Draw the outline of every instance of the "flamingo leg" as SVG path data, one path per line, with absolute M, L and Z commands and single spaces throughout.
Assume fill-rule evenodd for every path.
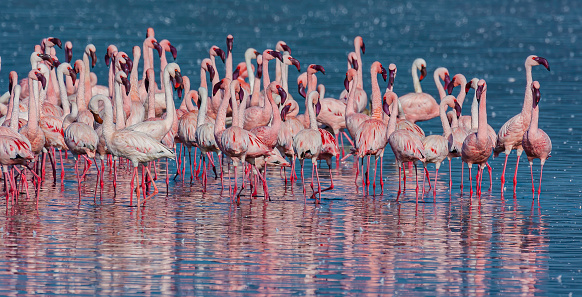
M 306 191 L 305 187 L 304 172 L 304 159 L 301 159 L 301 174 L 303 189 L 304 196 L 304 200 L 306 200 Z
M 518 151 L 517 156 L 516 166 L 515 169 L 513 181 L 513 184 L 516 185 L 517 181 L 517 174 L 519 163 L 521 152 Z M 515 186 L 514 187 L 515 189 Z
M 64 181 L 65 173 L 64 169 L 64 165 L 62 156 L 62 152 L 63 151 L 59 150 L 59 154 L 61 167 L 61 185 Z
M 398 194 L 400 194 L 401 190 L 401 172 L 400 163 L 398 166 L 399 180 L 398 178 L 399 183 Z
M 470 188 L 470 195 L 471 197 L 473 193 L 472 184 L 472 176 L 471 167 L 473 167 L 469 165 L 468 168 L 469 166 L 469 172 Z
M 461 165 L 462 169 L 461 173 L 462 171 L 461 176 L 461 181 L 460 187 L 461 191 L 463 188 L 464 172 L 464 163 L 462 160 Z
M 507 163 L 508 157 L 509 156 L 508 152 L 506 152 L 505 161 L 504 160 L 504 165 L 501 177 L 501 191 L 503 191 L 505 180 L 505 175 Z
M 532 196 L 534 195 L 535 191 L 533 175 L 533 162 L 528 163 L 530 164 L 530 173 L 532 185 Z
M 448 158 L 449 164 L 449 191 L 451 191 L 452 187 L 452 176 L 451 171 L 452 173 L 451 166 L 451 158 Z
M 435 174 L 435 178 L 434 185 L 435 185 L 433 191 L 433 196 L 436 196 L 436 190 L 437 186 L 438 174 L 439 169 L 437 166 Z
M 493 189 L 492 188 L 492 168 L 487 161 L 486 165 L 488 169 L 490 184 L 489 190 Z
M 376 183 L 377 169 L 378 159 L 375 155 L 375 166 L 374 175 L 373 186 L 372 184 L 373 188 L 373 193 L 374 197 L 376 195 L 375 191 Z
M 539 204 L 539 200 L 541 192 L 541 186 L 543 170 L 544 163 L 542 161 L 540 171 L 540 176 L 538 190 L 538 202 Z
M 264 168 L 263 185 L 264 190 L 265 194 L 265 199 L 271 200 L 270 197 L 270 195 L 268 193 L 268 187 L 266 178 L 267 168 L 267 163 L 265 163 Z
M 154 196 L 159 192 L 157 187 L 155 183 L 155 180 L 152 179 L 151 181 L 154 189 L 154 192 L 148 196 L 144 198 L 143 204 L 145 205 L 146 201 L 150 199 Z M 151 174 L 149 168 L 148 168 L 144 166 L 148 174 L 149 177 L 150 175 L 150 180 L 152 175 Z
M 189 160 L 190 172 L 190 182 L 192 183 L 194 175 L 193 173 L 192 162 L 191 154 L 191 150 L 189 148 L 188 153 Z
M 413 162 L 414 167 L 415 171 L 416 185 L 416 191 L 418 194 L 419 186 L 418 181 L 417 166 L 415 162 Z

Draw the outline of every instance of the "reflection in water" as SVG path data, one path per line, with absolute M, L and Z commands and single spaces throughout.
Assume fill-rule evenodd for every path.
M 539 293 L 540 281 L 548 278 L 547 263 L 548 245 L 543 218 L 536 209 L 519 206 L 486 194 L 480 199 L 443 192 L 434 204 L 427 196 L 417 204 L 414 191 L 405 192 L 397 201 L 393 193 L 397 186 L 393 179 L 385 196 L 365 197 L 353 193 L 353 175 L 342 173 L 337 182 L 339 189 L 321 204 L 304 203 L 299 185 L 287 186 L 276 177 L 271 180 L 274 201 L 244 197 L 239 208 L 228 202 L 228 191 L 221 192 L 219 180 L 209 182 L 208 192 L 203 192 L 198 183 L 170 183 L 170 195 L 160 194 L 141 209 L 127 207 L 127 178 L 120 180 L 117 197 L 107 184 L 102 194 L 93 192 L 96 179 L 93 171 L 83 185 L 81 202 L 73 191 L 62 192 L 48 181 L 43 187 L 38 211 L 33 200 L 22 199 L 3 215 L 4 224 L 1 231 L 0 276 L 5 294 L 32 293 L 125 295 L 159 293 L 191 295 L 195 293 L 226 292 L 258 293 L 264 295 L 284 293 L 309 295 L 351 293 L 435 292 L 442 295 L 486 295 L 497 292 L 527 295 Z M 72 175 L 72 160 L 68 160 L 67 176 Z M 165 166 L 160 164 L 159 172 L 163 175 Z

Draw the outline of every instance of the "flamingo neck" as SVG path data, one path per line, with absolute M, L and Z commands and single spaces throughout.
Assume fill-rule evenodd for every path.
M 417 70 L 418 72 L 418 70 L 414 63 L 413 64 L 411 70 L 413 81 L 413 82 L 415 93 L 422 93 L 422 89 L 420 83 L 420 79 L 419 81 Z
M 200 87 L 204 87 L 204 88 L 208 89 L 206 74 L 206 70 L 205 69 L 201 67 L 200 76 Z
M 474 95 L 471 107 L 471 128 L 472 130 L 476 130 L 478 128 L 479 124 L 478 119 L 479 121 L 479 103 L 476 96 L 476 92 L 475 95 Z
M 539 115 L 539 104 L 537 104 L 532 110 L 531 122 L 529 126 L 529 133 L 537 133 L 539 129 L 538 127 Z
M 268 71 L 268 65 L 269 59 L 265 58 L 264 54 L 263 56 L 262 71 L 263 84 L 263 88 L 265 91 L 267 90 L 270 83 L 271 82 L 270 79 Z M 263 101 L 264 103 L 264 98 Z
M 86 93 L 87 100 L 90 100 L 92 96 L 92 91 L 90 77 L 90 71 L 89 58 L 87 52 L 85 51 L 83 55 L 83 59 L 85 78 L 86 78 L 84 82 L 85 86 L 84 90 Z
M 33 86 L 33 92 L 31 93 L 31 97 L 29 101 L 28 127 L 30 132 L 34 133 L 37 131 L 38 127 L 38 120 L 39 116 L 38 111 L 38 103 L 39 91 L 38 82 L 35 81 L 29 78 L 29 86 Z
M 145 78 L 147 74 L 146 73 L 148 68 L 153 68 L 153 49 L 148 47 L 147 44 L 147 39 L 143 42 L 142 46 L 144 65 L 143 69 L 142 78 Z M 134 61 L 134 63 L 138 63 L 140 61 Z
M 169 131 L 175 119 L 176 115 L 176 111 L 173 97 L 173 93 L 172 88 L 170 84 L 170 74 L 165 68 L 164 72 L 163 83 L 165 86 L 166 111 L 166 115 L 165 119 L 163 119 L 165 127 L 167 128 L 167 131 Z M 155 112 L 155 105 L 154 107 L 154 114 Z M 155 97 L 154 99 L 153 101 L 155 101 Z
M 488 138 L 487 129 L 488 126 L 487 121 L 486 98 L 486 94 L 487 90 L 486 89 L 482 91 L 479 107 L 479 120 L 478 118 L 479 126 L 477 132 L 477 137 L 479 141 L 484 141 Z
M 232 107 L 232 126 L 235 127 L 242 127 L 239 116 L 238 101 L 237 103 L 236 93 L 234 87 L 230 87 L 230 99 Z
M 279 112 L 278 107 L 273 98 L 273 95 L 271 91 L 268 91 L 267 94 L 269 101 L 271 105 L 272 113 L 271 130 L 275 132 L 276 133 L 278 133 L 281 128 L 281 126 L 282 120 Z
M 260 84 L 261 82 L 259 78 L 255 78 L 254 81 L 254 89 L 250 102 L 250 106 L 257 106 L 261 103 L 259 103 L 260 95 Z
M 307 90 L 306 94 L 308 94 L 316 90 L 317 82 L 317 78 L 315 74 L 315 72 L 310 74 L 308 71 L 307 76 Z
M 130 75 L 130 98 L 134 101 L 139 101 L 138 84 L 139 84 L 138 71 L 139 61 L 141 54 L 137 53 L 134 56 L 134 62 Z M 153 85 L 154 81 L 149 82 Z
M 112 60 L 110 63 L 109 70 L 108 79 L 108 83 L 109 97 L 112 98 L 113 98 L 115 90 L 115 64 Z
M 64 80 L 64 74 L 59 72 L 59 74 L 57 78 L 58 84 L 59 94 L 63 110 L 63 116 L 69 115 L 70 111 L 70 103 L 68 100 L 66 88 Z
M 533 100 L 532 87 L 533 78 L 532 77 L 532 66 L 525 64 L 526 76 L 526 86 L 524 100 L 521 113 L 522 115 L 524 127 L 526 128 L 530 125 Z
M 163 80 L 164 70 L 168 63 L 167 60 L 165 50 L 162 54 L 162 55 L 160 58 L 160 69 L 161 67 L 160 76 L 160 81 L 163 82 Z M 161 84 L 161 90 L 165 92 L 165 84 Z M 153 79 L 152 82 L 156 80 L 154 79 Z
M 58 106 L 58 97 L 56 91 L 59 90 L 60 92 L 57 80 L 56 73 L 55 69 L 54 68 L 50 70 L 49 75 L 50 81 L 49 79 L 48 85 L 48 89 L 47 91 L 49 95 L 48 98 L 50 103 L 56 106 Z
M 388 124 L 387 133 L 388 137 L 395 131 L 396 127 L 397 120 L 398 114 L 398 109 L 399 101 L 396 95 L 393 95 L 393 100 L 390 106 L 390 116 Z
M 445 102 L 441 101 L 439 108 L 440 110 L 439 115 L 440 117 L 443 130 L 443 135 L 446 139 L 452 132 L 451 126 L 449 124 L 448 119 L 446 114 L 446 110 L 449 102 Z M 453 117 L 454 118 L 456 117 L 456 113 Z
M 19 115 L 19 104 L 21 89 L 20 87 L 15 87 L 13 93 L 13 100 L 11 100 L 12 105 L 8 112 L 10 112 L 10 128 L 15 129 L 13 130 L 18 131 Z M 7 117 L 8 119 L 8 114 Z
M 359 42 L 357 46 L 355 43 L 355 51 L 357 58 L 357 63 L 359 63 L 357 73 L 358 80 L 357 81 L 357 88 L 362 89 L 363 89 L 363 65 L 361 55 Z
M 246 55 L 245 58 L 245 62 L 247 69 L 250 87 L 250 93 L 253 94 L 254 94 L 254 90 L 255 88 L 254 83 L 255 85 L 255 75 L 253 70 L 252 72 L 252 66 L 251 59 L 250 55 Z
M 442 100 L 446 95 L 446 93 L 442 84 L 440 78 L 438 71 L 435 71 L 434 76 L 435 85 L 436 85 L 439 94 L 439 98 Z M 413 69 L 413 80 L 414 78 L 414 74 L 416 74 L 416 71 L 414 66 Z M 418 84 L 418 85 L 420 89 L 420 81 Z M 415 92 L 416 90 L 416 83 L 415 85 Z
M 104 105 L 104 110 L 105 112 L 103 118 L 102 132 L 108 146 L 109 147 L 111 148 L 113 134 L 115 130 L 115 126 L 113 122 L 113 114 L 112 116 L 113 111 L 112 106 L 110 100 L 106 100 L 104 99 L 100 101 L 102 101 Z
M 114 100 L 115 98 L 116 118 L 116 128 L 117 130 L 125 128 L 125 121 L 126 123 L 125 113 L 123 109 L 123 99 L 121 93 L 121 86 L 120 84 L 116 82 L 115 85 L 115 95 Z
M 155 84 L 154 86 L 153 82 L 155 79 L 153 75 L 149 75 L 152 77 L 149 77 L 150 81 L 149 85 L 148 86 L 148 114 L 146 118 L 151 119 L 155 118 Z
M 86 110 L 87 106 L 85 102 L 85 90 L 86 84 L 85 86 L 85 81 L 87 78 L 85 74 L 84 69 L 80 69 L 79 74 L 79 81 L 77 95 L 77 99 L 76 97 L 77 103 L 77 107 L 79 111 L 83 111 Z
M 227 128 L 225 127 L 226 113 L 228 108 L 230 97 L 230 92 L 225 92 L 225 94 L 221 102 L 216 115 L 214 130 L 215 138 L 217 138 L 217 143 L 219 142 L 220 136 L 224 130 Z
M 348 97 L 346 104 L 346 107 L 345 116 L 349 116 L 355 113 L 356 112 L 355 97 L 356 89 L 358 81 L 358 77 L 357 75 L 353 77 L 351 82 L 349 86 Z
M 226 70 L 225 77 L 228 78 L 231 82 L 233 78 L 233 70 L 232 53 L 233 52 L 229 51 L 227 53 L 228 55 L 225 64 L 225 72 Z
M 462 107 L 467 94 L 464 89 L 466 88 L 464 87 L 467 83 L 466 79 L 461 78 L 460 87 L 460 91 L 456 99 L 461 107 Z
M 380 120 L 382 119 L 382 96 L 380 88 L 378 82 L 378 77 L 377 79 L 378 72 L 375 68 L 371 71 L 372 93 L 372 118 Z
M 208 96 L 200 96 L 199 100 L 201 100 L 200 102 L 200 106 L 198 112 L 197 123 L 197 127 L 199 127 L 205 123 L 206 116 L 207 112 L 207 101 Z
M 316 119 L 316 115 L 314 110 L 314 106 L 313 105 L 312 100 L 308 99 L 311 97 L 309 96 L 307 96 L 306 103 L 306 108 L 308 111 L 310 125 L 310 129 L 318 131 L 318 127 Z

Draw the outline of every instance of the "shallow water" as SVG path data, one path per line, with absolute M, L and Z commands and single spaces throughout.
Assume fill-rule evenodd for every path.
M 459 190 L 460 160 L 453 161 L 453 189 L 449 195 L 446 163 L 442 165 L 436 198 L 415 194 L 413 174 L 408 177 L 406 193 L 397 196 L 398 178 L 391 151 L 386 152 L 383 167 L 386 183 L 383 195 L 365 196 L 353 184 L 355 174 L 350 161 L 333 169 L 335 189 L 323 193 L 321 204 L 304 203 L 301 182 L 285 185 L 277 170 L 270 170 L 268 180 L 273 200 L 267 203 L 243 195 L 240 206 L 230 202 L 227 189 L 222 193 L 219 180 L 210 179 L 205 193 L 198 180 L 171 180 L 167 192 L 164 184 L 165 164 L 158 164 L 160 193 L 142 209 L 129 207 L 129 169 L 123 168 L 116 196 L 107 170 L 104 191 L 95 191 L 96 173 L 93 167 L 83 183 L 79 200 L 71 155 L 66 162 L 66 183 L 53 185 L 50 170 L 40 192 L 38 204 L 22 195 L 20 202 L 0 215 L 0 294 L 143 295 L 147 294 L 188 295 L 280 294 L 323 295 L 403 294 L 408 295 L 577 295 L 582 293 L 582 230 L 582 206 L 579 181 L 582 174 L 572 157 L 581 151 L 579 88 L 582 70 L 580 41 L 582 9 L 576 1 L 490 1 L 486 3 L 439 1 L 419 1 L 388 4 L 377 1 L 328 2 L 320 1 L 294 1 L 288 4 L 235 1 L 231 3 L 187 4 L 177 1 L 127 1 L 54 1 L 41 4 L 11 0 L 1 3 L 0 33 L 2 37 L 0 89 L 7 90 L 7 72 L 15 69 L 23 78 L 34 43 L 49 35 L 74 42 L 74 58 L 80 58 L 85 44 L 95 43 L 100 60 L 111 42 L 126 52 L 143 41 L 147 27 L 155 27 L 157 39 L 168 38 L 177 48 L 181 71 L 196 81 L 199 77 L 199 64 L 212 44 L 224 47 L 226 34 L 234 34 L 234 63 L 241 61 L 247 46 L 262 50 L 284 39 L 304 68 L 313 62 L 325 66 L 326 75 L 317 75 L 333 98 L 342 91 L 347 53 L 353 50 L 353 37 L 360 34 L 365 40 L 364 79 L 369 80 L 369 67 L 374 60 L 399 66 L 395 90 L 400 95 L 412 91 L 409 66 L 417 56 L 427 60 L 429 75 L 437 66 L 446 66 L 450 72 L 487 79 L 489 124 L 496 130 L 522 108 L 524 85 L 523 59 L 532 53 L 548 58 L 552 72 L 535 66 L 532 76 L 541 83 L 540 126 L 553 138 L 553 155 L 546 164 L 540 204 L 532 201 L 528 163 L 521 160 L 516 195 L 511 194 L 515 152 L 509 159 L 505 197 L 500 196 L 500 180 L 504 157 L 489 161 L 493 169 L 493 191 L 485 191 L 480 199 Z M 439 120 L 420 123 L 427 134 L 442 133 Z M 102 59 L 94 70 L 103 85 L 107 73 Z M 424 92 L 437 94 L 431 75 L 423 83 Z M 324 164 L 320 170 L 322 186 L 329 186 L 329 174 Z M 533 162 L 537 188 L 539 161 Z M 490 181 L 485 173 L 484 186 Z M 370 96 L 369 83 L 364 86 Z

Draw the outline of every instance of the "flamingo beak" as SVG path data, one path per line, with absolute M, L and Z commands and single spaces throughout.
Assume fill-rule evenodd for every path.
M 358 70 L 359 66 L 358 62 L 357 60 L 352 58 L 351 62 L 352 66 L 353 69 Z
M 213 86 L 213 90 L 212 93 L 214 97 L 218 91 L 221 87 L 222 83 L 222 80 L 220 81 Z
M 549 71 L 550 71 L 550 67 L 548 62 L 545 58 L 541 57 L 534 57 L 533 59 L 537 62 L 542 65 Z
M 467 94 L 472 86 L 471 83 L 472 82 L 468 82 L 465 86 L 465 94 Z
M 298 92 L 301 96 L 305 98 L 306 96 L 306 92 L 305 88 L 302 83 L 299 83 L 298 86 Z
M 129 73 L 133 67 L 133 60 L 132 62 L 131 58 L 127 57 L 126 59 L 125 57 L 126 63 L 126 67 L 127 67 L 126 71 L 125 71 L 128 76 L 129 74 Z
M 323 66 L 319 65 L 315 65 L 313 68 L 318 71 L 319 71 L 323 74 L 325 75 L 325 70 Z
M 210 75 L 211 80 L 213 80 L 215 76 L 215 72 L 213 67 L 211 66 L 213 65 L 208 64 L 207 67 L 208 71 Z
M 233 44 L 233 38 L 231 38 L 227 37 L 226 44 L 227 48 L 227 52 L 230 53 L 232 52 Z
M 386 81 L 387 79 L 387 73 L 386 69 L 382 66 L 381 67 L 381 72 L 383 80 Z
M 282 61 L 283 63 L 283 57 L 281 53 L 277 51 L 269 51 L 268 53 L 274 57 L 275 58 L 279 59 L 281 63 Z
M 68 63 L 70 63 L 72 59 L 72 50 L 73 49 L 65 47 L 65 61 Z
M 177 94 L 180 100 L 181 98 L 182 100 L 183 90 L 183 85 L 179 85 L 176 89 L 177 90 Z
M 163 54 L 163 49 L 159 43 L 155 41 L 152 41 L 152 44 L 155 50 L 156 49 L 158 52 L 160 58 Z
M 291 54 L 291 50 L 289 46 L 286 44 L 282 44 L 281 47 L 282 47 L 284 51 L 289 52 L 287 53 Z
M 109 66 L 111 61 L 110 57 L 108 53 L 106 53 L 104 58 L 105 60 L 106 66 L 110 67 Z
M 41 54 L 39 57 L 43 60 L 48 62 L 51 66 L 52 67 L 54 65 L 54 61 L 50 55 L 45 54 Z
M 12 94 L 12 90 L 14 86 L 14 83 L 11 75 L 9 78 L 9 89 L 8 91 L 10 95 Z
M 60 66 L 61 62 L 57 60 L 54 60 L 54 67 L 56 67 Z
M 76 81 L 76 72 L 71 68 L 69 68 L 69 74 L 73 83 L 74 85 Z
M 287 94 L 283 88 L 279 86 L 278 88 L 277 86 L 277 89 L 278 93 L 281 98 L 281 104 L 284 104 L 286 100 L 287 96 Z
M 224 51 L 217 47 L 215 49 L 216 54 L 220 57 L 223 62 L 224 64 L 226 59 L 225 53 Z
M 262 65 L 257 62 L 257 73 L 256 78 L 261 79 L 262 77 L 262 67 L 261 67 Z
M 362 43 L 361 48 L 363 54 L 365 54 L 365 45 L 362 39 Z
M 93 115 L 95 121 L 100 124 L 103 124 L 103 121 L 99 114 L 94 112 L 91 109 L 91 112 Z
M 41 74 L 42 73 L 36 72 L 36 76 L 37 78 L 41 83 L 43 90 L 46 86 L 46 78 Z
M 386 100 L 384 100 L 382 106 L 384 112 L 389 116 L 390 116 L 390 107 Z
M 291 105 L 292 104 L 287 104 L 289 105 L 285 105 L 282 109 L 280 113 L 282 121 L 286 121 L 286 116 L 290 109 Z
M 454 104 L 454 108 L 456 112 L 457 118 L 460 117 L 462 109 L 462 108 L 456 99 L 455 101 L 454 99 L 455 106 Z
M 392 90 L 394 85 L 395 77 L 395 70 L 390 70 L 389 74 L 388 85 L 388 89 Z
M 316 116 L 319 115 L 319 114 L 321 110 L 321 104 L 319 100 L 318 101 L 315 105 Z
M 419 81 L 421 81 L 426 77 L 427 73 L 426 67 L 423 65 L 421 68 L 421 75 L 419 79 Z
M 455 86 L 454 84 L 455 80 L 454 76 L 453 79 L 454 80 L 447 82 L 447 81 L 449 77 L 447 74 L 445 77 L 445 86 L 448 95 L 451 95 Z
M 301 72 L 300 67 L 300 62 L 296 59 L 292 57 L 289 57 L 289 59 L 293 65 L 297 68 L 298 72 Z
M 125 87 L 126 91 L 126 95 L 129 95 L 130 90 L 131 86 L 129 80 L 125 77 L 121 77 L 122 83 Z
M 239 101 L 241 101 L 242 102 L 244 98 L 245 95 L 244 88 L 241 87 L 239 93 Z
M 177 58 L 177 50 L 173 45 L 169 44 L 170 51 L 174 60 L 178 59 Z
M 149 82 L 149 78 L 146 76 L 145 80 L 144 78 L 144 83 L 146 91 L 150 92 L 148 91 L 150 91 L 149 88 L 150 83 Z
M 239 77 L 240 73 L 240 67 L 236 67 L 235 71 L 233 73 L 233 80 L 235 80 Z
M 533 104 L 534 109 L 539 103 L 541 96 L 539 89 L 534 87 L 535 88 L 532 88 L 534 106 Z
M 94 68 L 96 64 L 97 60 L 96 53 L 93 51 L 91 51 L 90 54 L 91 60 L 91 64 L 92 68 Z
M 477 100 L 479 100 L 480 102 L 482 92 L 483 90 L 483 86 L 478 86 L 477 90 L 476 91 Z
M 50 38 L 49 41 L 50 41 L 54 44 L 58 46 L 58 47 L 62 49 L 62 43 L 60 39 L 58 38 Z
M 344 86 L 347 92 L 348 90 L 349 92 L 349 83 L 348 76 L 346 73 L 346 76 L 344 80 Z

